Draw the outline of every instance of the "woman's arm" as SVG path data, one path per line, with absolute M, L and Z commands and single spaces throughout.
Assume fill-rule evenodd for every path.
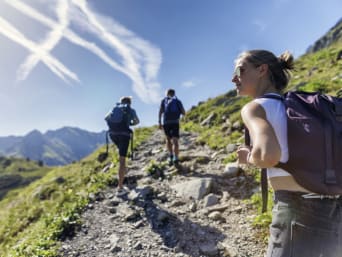
M 241 115 L 244 123 L 248 129 L 253 143 L 253 146 L 249 154 L 247 162 L 262 168 L 266 168 L 275 166 L 279 162 L 281 155 L 281 149 L 273 128 L 271 124 L 267 120 L 265 110 L 258 104 L 254 102 L 251 102 L 244 106 L 241 112 Z M 239 159 L 240 161 L 240 155 L 246 155 L 241 152 L 240 154 L 238 150 Z

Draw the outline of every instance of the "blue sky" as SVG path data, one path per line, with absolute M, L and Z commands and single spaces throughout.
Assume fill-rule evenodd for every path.
M 91 131 L 100 131 L 107 128 L 103 117 L 122 95 L 133 95 L 133 106 L 136 110 L 143 126 L 156 125 L 159 103 L 167 88 L 174 88 L 187 110 L 201 101 L 224 93 L 233 88 L 231 81 L 234 60 L 241 51 L 248 49 L 268 49 L 279 55 L 287 49 L 297 57 L 305 53 L 306 49 L 331 28 L 342 16 L 342 0 L 262 0 L 258 1 L 234 0 L 48 0 L 0 0 L 0 136 L 15 135 L 24 135 L 35 128 L 43 132 L 65 126 L 75 126 Z

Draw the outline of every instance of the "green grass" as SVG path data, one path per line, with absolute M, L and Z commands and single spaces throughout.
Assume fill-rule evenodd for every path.
M 82 211 L 90 200 L 92 195 L 96 195 L 101 189 L 114 184 L 116 180 L 117 164 L 117 153 L 111 150 L 110 155 L 110 159 L 103 163 L 97 162 L 97 157 L 99 153 L 104 151 L 106 147 L 102 147 L 79 162 L 66 166 L 54 168 L 43 177 L 23 189 L 11 192 L 7 197 L 0 202 L 0 256 L 57 256 L 57 250 L 59 246 L 59 240 L 73 234 L 80 221 L 79 218 Z M 149 136 L 154 128 L 140 128 L 135 130 L 135 146 L 137 146 Z M 102 172 L 102 170 L 109 161 L 113 161 L 115 167 L 107 172 Z
M 320 92 L 333 95 L 337 95 L 338 91 L 340 91 L 342 87 L 342 60 L 336 60 L 338 52 L 342 50 L 342 42 L 338 42 L 327 48 L 321 50 L 315 53 L 305 55 L 296 61 L 296 70 L 293 75 L 293 78 L 290 83 L 289 88 L 307 91 L 322 91 Z
M 48 167 L 39 165 L 38 162 L 27 159 L 0 157 L 0 201 L 4 197 L 9 194 L 15 194 L 16 190 L 14 189 L 19 189 L 24 187 L 36 180 L 44 176 L 52 168 Z
M 18 174 L 24 177 L 37 176 L 41 175 L 41 176 L 51 169 L 51 168 L 44 166 L 40 166 L 37 161 L 29 160 L 30 159 L 25 159 L 10 157 L 0 157 L 0 175 L 12 174 L 10 175 Z

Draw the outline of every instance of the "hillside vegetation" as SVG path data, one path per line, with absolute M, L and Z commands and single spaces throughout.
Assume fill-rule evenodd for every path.
M 12 158 L 0 157 L 0 200 L 11 190 L 25 186 L 38 179 L 44 176 L 50 169 L 49 167 L 45 167 L 41 162 L 33 161 L 29 159 Z M 16 194 L 13 191 L 12 194 Z
M 102 147 L 81 161 L 73 164 L 53 169 L 42 178 L 19 191 L 12 192 L 3 199 L 0 203 L 0 256 L 56 256 L 58 246 L 55 242 L 73 234 L 75 229 L 79 224 L 79 215 L 86 204 L 97 197 L 97 192 L 107 186 L 116 184 L 116 176 L 117 154 L 111 148 L 109 157 L 105 163 L 98 163 L 97 158 L 98 154 L 104 151 L 106 147 Z M 135 133 L 135 145 L 136 147 L 145 139 L 149 136 L 153 128 L 147 128 L 143 129 L 137 129 Z M 101 172 L 108 162 L 113 162 L 114 167 L 107 172 Z

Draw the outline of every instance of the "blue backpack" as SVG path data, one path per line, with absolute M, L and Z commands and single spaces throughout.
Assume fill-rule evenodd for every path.
M 181 109 L 179 105 L 179 100 L 175 97 L 166 97 L 164 100 L 164 121 L 178 121 L 180 117 L 181 113 Z
M 110 131 L 117 132 L 129 131 L 129 121 L 131 109 L 129 105 L 125 104 L 117 104 L 113 109 L 111 112 L 105 119 L 110 130 Z

